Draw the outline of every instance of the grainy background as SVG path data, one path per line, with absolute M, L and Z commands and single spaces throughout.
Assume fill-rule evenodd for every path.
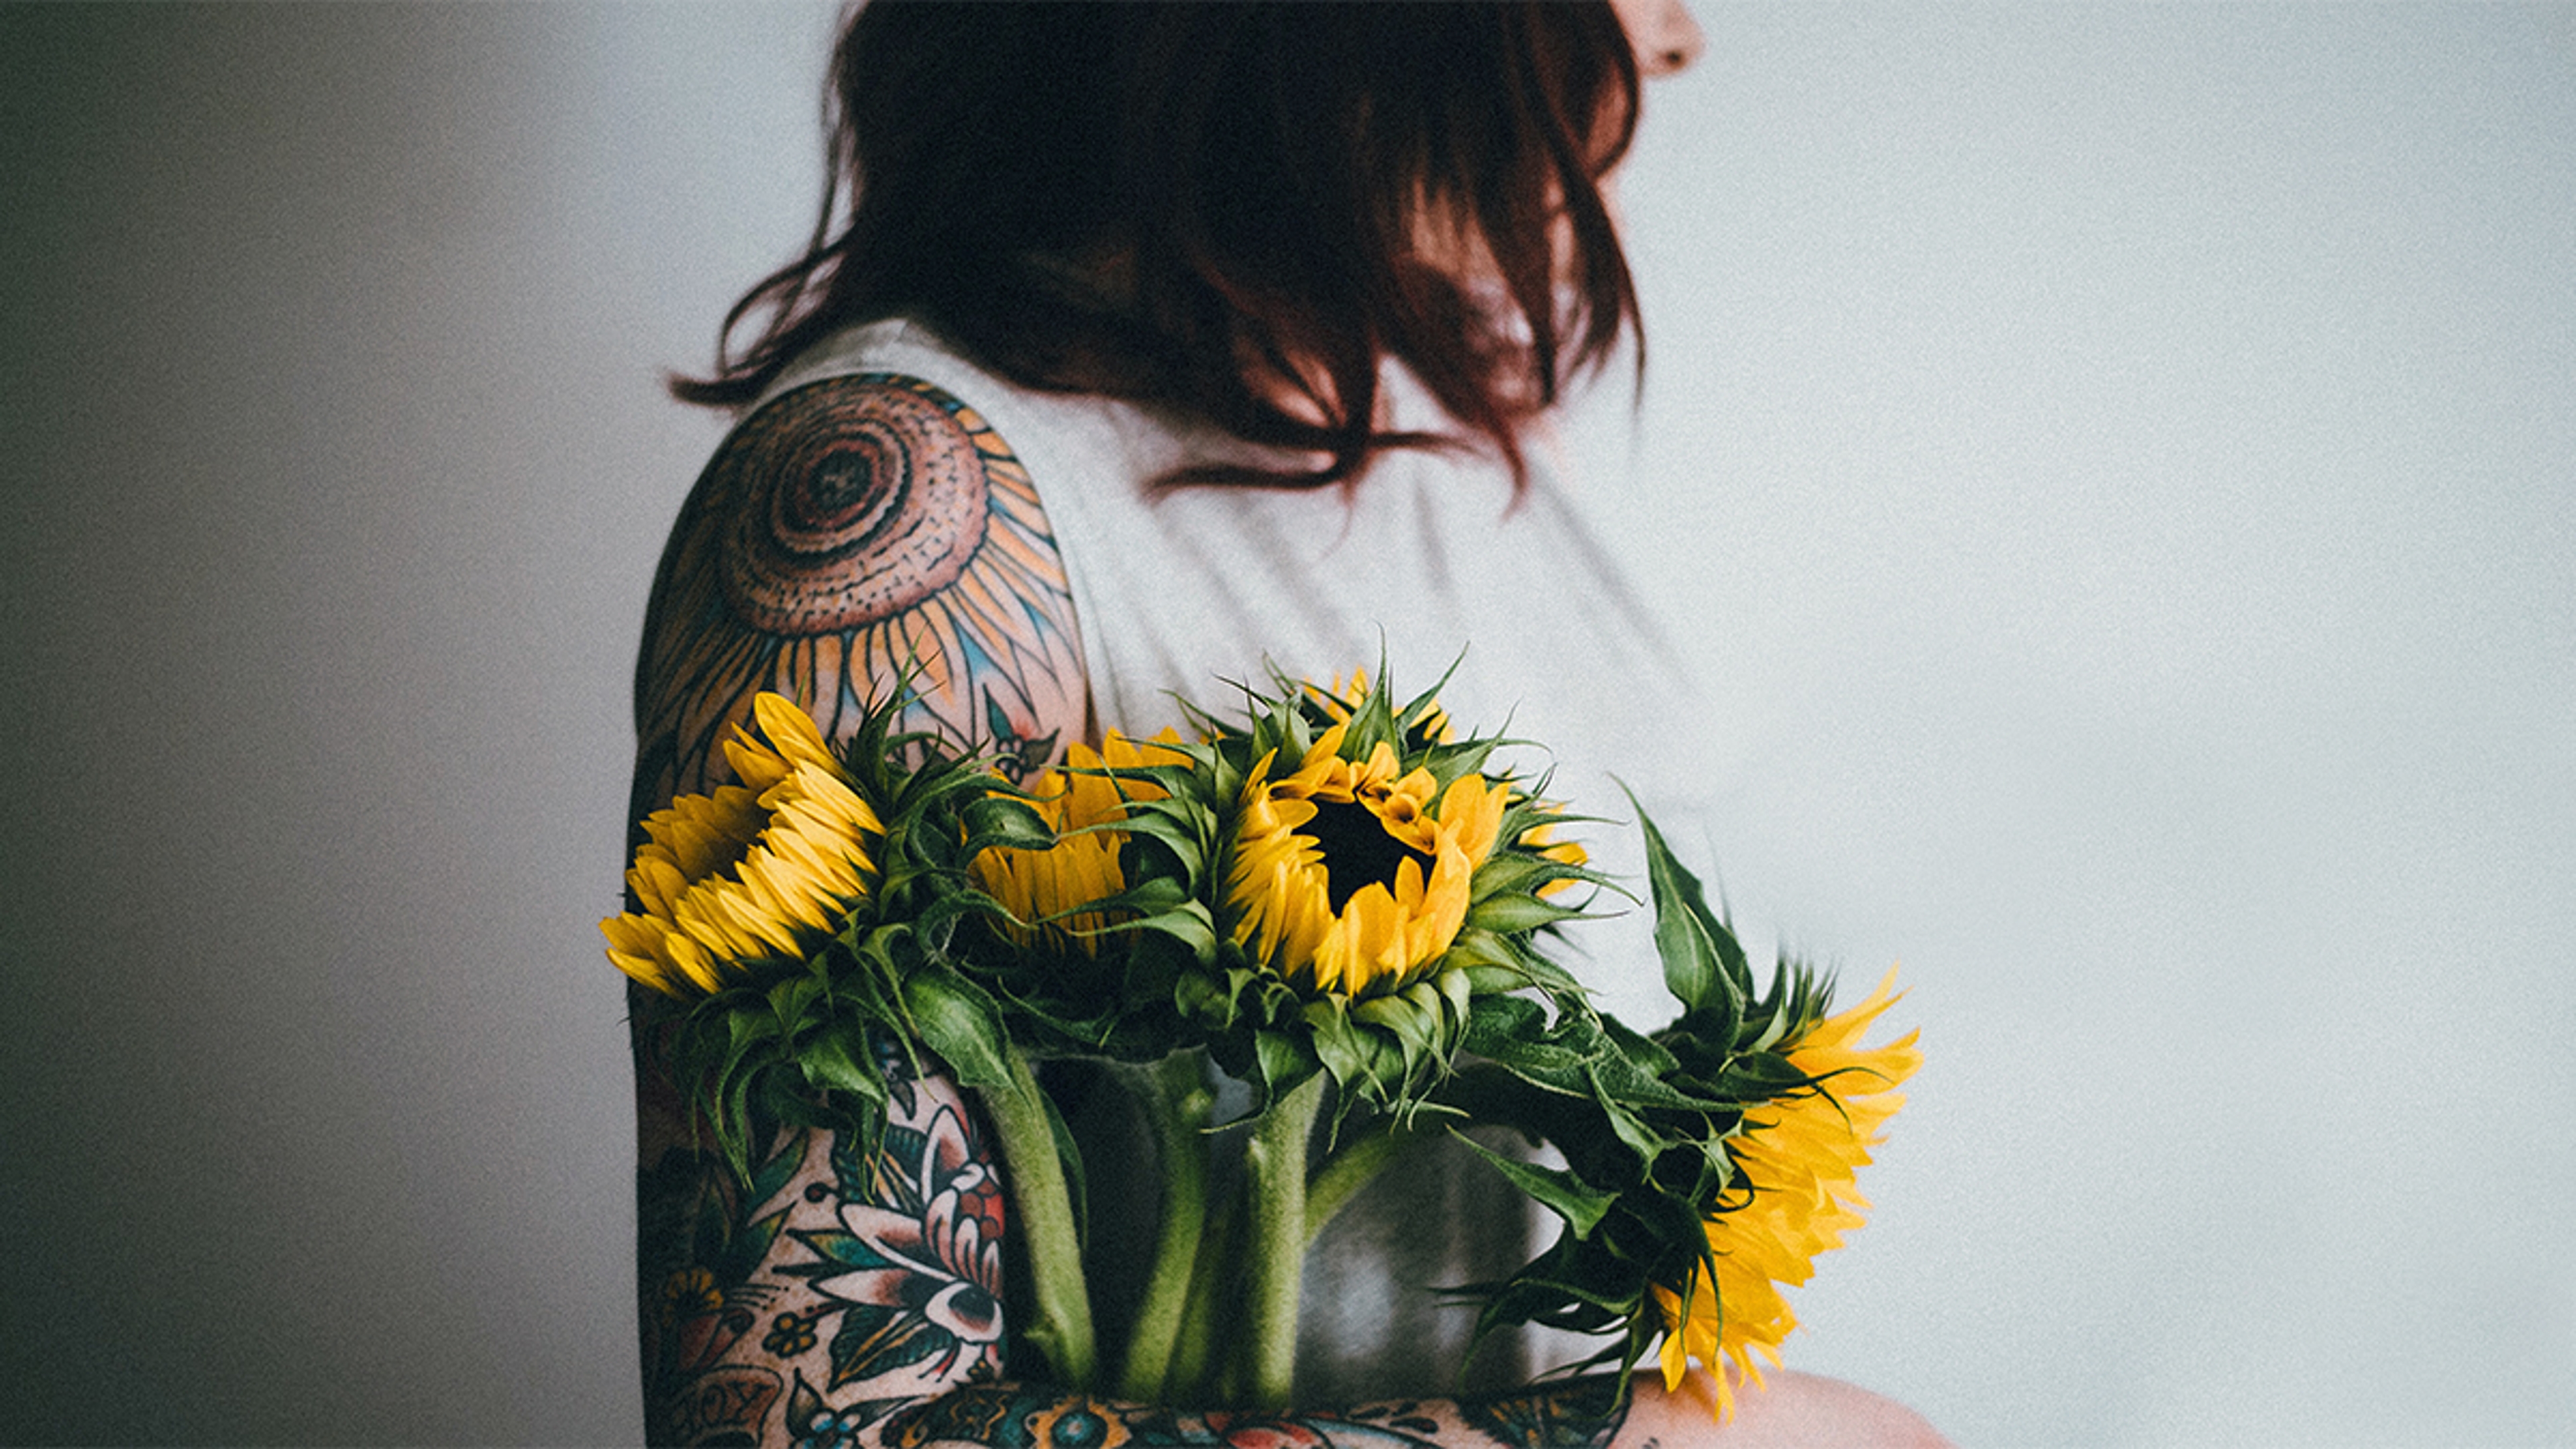
M 1906 1397 L 1964 1444 L 2548 1444 L 2576 1434 L 2576 601 L 2576 10 L 2561 6 L 1729 6 L 1707 8 L 1708 61 L 1656 92 L 1625 190 L 1654 344 L 1639 426 L 1615 396 L 1575 420 L 1579 447 L 1634 495 L 1631 542 L 1691 627 L 1719 706 L 1705 743 L 1724 808 L 1707 843 L 1743 923 L 1870 976 L 1902 957 L 1931 1059 L 1871 1185 L 1880 1213 L 1804 1294 L 1792 1360 Z M 617 902 L 631 650 L 660 535 L 720 426 L 657 395 L 658 371 L 702 364 L 717 315 L 811 221 L 827 6 L 570 6 L 0 8 L 0 767 L 12 823 L 0 848 L 0 1437 L 13 1442 L 581 1443 L 631 1438 L 627 1089 L 618 994 L 592 924 Z

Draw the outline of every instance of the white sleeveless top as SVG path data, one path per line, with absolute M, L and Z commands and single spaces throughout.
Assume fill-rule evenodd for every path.
M 1070 580 L 1093 703 L 1101 725 L 1139 736 L 1184 723 L 1173 694 L 1223 709 L 1227 680 L 1263 680 L 1265 661 L 1298 678 L 1340 677 L 1385 658 L 1399 692 L 1419 692 L 1453 669 L 1440 701 L 1461 728 L 1529 739 L 1547 748 L 1513 759 L 1525 774 L 1554 769 L 1549 795 L 1608 821 L 1577 831 L 1600 868 L 1640 882 L 1642 858 L 1627 802 L 1611 775 L 1633 788 L 1668 834 L 1694 840 L 1704 802 L 1689 759 L 1709 720 L 1626 569 L 1583 518 L 1584 495 L 1534 451 L 1527 490 L 1515 501 L 1507 473 L 1484 454 L 1398 451 L 1382 455 L 1355 488 L 1308 491 L 1199 487 L 1150 494 L 1150 480 L 1192 461 L 1262 461 L 1264 454 L 1207 426 L 1117 400 L 1023 390 L 967 362 L 921 325 L 893 320 L 842 331 L 782 372 L 767 397 L 831 376 L 884 371 L 928 380 L 983 415 L 1033 478 Z M 1402 1169 L 1355 1199 L 1309 1258 L 1301 1336 L 1299 1398 L 1310 1403 L 1453 1391 L 1472 1313 L 1420 1290 L 1507 1273 L 1532 1251 L 1522 1210 L 1496 1177 L 1459 1151 L 1452 1162 Z M 1617 919 L 1573 926 L 1568 963 L 1605 1009 L 1643 1030 L 1671 1016 L 1642 908 Z M 1441 430 L 1448 421 L 1410 376 L 1390 370 L 1393 426 Z M 1475 1382 L 1499 1385 L 1546 1365 L 1498 1343 L 1477 1356 Z M 1102 1212 L 1093 1237 L 1116 1231 L 1116 1216 Z

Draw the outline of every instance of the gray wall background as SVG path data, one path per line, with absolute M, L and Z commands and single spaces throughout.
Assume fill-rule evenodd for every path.
M 1931 1060 L 1870 1184 L 1879 1213 L 1804 1293 L 1790 1362 L 1895 1392 L 1966 1444 L 2562 1444 L 2576 1437 L 2576 543 L 2576 17 L 2566 6 L 1708 7 L 1709 61 L 1656 93 L 1625 191 L 1654 343 L 1640 419 L 1611 397 L 1574 420 L 1577 445 L 1635 494 L 1631 542 L 1689 620 L 1721 705 L 1704 738 L 1725 807 L 1707 848 L 1745 925 L 1872 976 L 1901 957 Z M 0 1436 L 15 1441 L 578 1443 L 631 1437 L 627 1080 L 618 991 L 593 926 L 617 902 L 631 651 L 660 535 L 720 426 L 657 395 L 658 371 L 701 364 L 720 310 L 810 222 L 826 7 L 590 7 L 0 9 L 0 470 L 0 761 L 11 820 L 0 848 Z

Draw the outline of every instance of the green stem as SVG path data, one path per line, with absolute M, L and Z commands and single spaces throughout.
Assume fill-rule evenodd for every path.
M 1416 1136 L 1382 1122 L 1332 1156 L 1311 1178 L 1306 1191 L 1305 1239 L 1309 1246 L 1347 1202 L 1389 1165 Z
M 1015 1049 L 1007 1051 L 1011 1076 L 1008 1085 L 975 1089 L 1001 1142 L 1017 1229 L 1027 1247 L 1035 1299 L 1024 1338 L 1046 1356 L 1058 1380 L 1070 1388 L 1089 1389 L 1096 1375 L 1095 1337 L 1074 1214 L 1049 1109 L 1025 1056 Z
M 1239 1194 L 1211 1215 L 1198 1249 L 1179 1332 L 1165 1379 L 1165 1401 L 1210 1406 L 1227 1401 L 1220 1384 L 1211 1380 L 1211 1368 L 1225 1304 L 1235 1300 L 1234 1289 L 1241 1279 L 1236 1251 L 1241 1199 Z
M 1246 1339 L 1249 1407 L 1265 1409 L 1287 1408 L 1293 1391 L 1300 1284 L 1307 1233 L 1307 1182 L 1310 1136 L 1325 1090 L 1325 1077 L 1320 1072 L 1276 1101 L 1255 1127 L 1246 1149 L 1247 1184 L 1251 1209 Z
M 1190 1051 L 1176 1053 L 1145 1072 L 1121 1074 L 1136 1090 L 1152 1122 L 1163 1172 L 1161 1224 L 1154 1263 L 1123 1360 L 1120 1393 L 1130 1400 L 1161 1402 L 1190 1293 L 1194 1269 L 1207 1218 L 1204 1130 L 1213 1114 L 1214 1096 L 1205 1083 L 1201 1054 Z

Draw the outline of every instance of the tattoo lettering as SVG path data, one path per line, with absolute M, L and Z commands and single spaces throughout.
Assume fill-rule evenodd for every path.
M 668 1436 L 657 1437 L 657 1442 L 705 1445 L 757 1443 L 770 1410 L 779 1396 L 780 1384 L 776 1372 L 750 1364 L 714 1368 L 691 1380 L 683 1393 L 671 1406 Z
M 862 704 L 901 682 L 915 695 L 901 723 L 961 743 L 990 745 L 1013 766 L 1045 761 L 1085 715 L 1081 648 L 1064 565 L 1027 472 L 982 416 L 928 382 L 886 373 L 829 378 L 789 391 L 744 420 L 712 461 L 682 511 L 658 573 L 637 674 L 639 755 L 634 805 L 637 818 L 681 792 L 706 789 L 725 775 L 720 743 L 763 688 L 798 699 L 834 739 L 844 737 Z

